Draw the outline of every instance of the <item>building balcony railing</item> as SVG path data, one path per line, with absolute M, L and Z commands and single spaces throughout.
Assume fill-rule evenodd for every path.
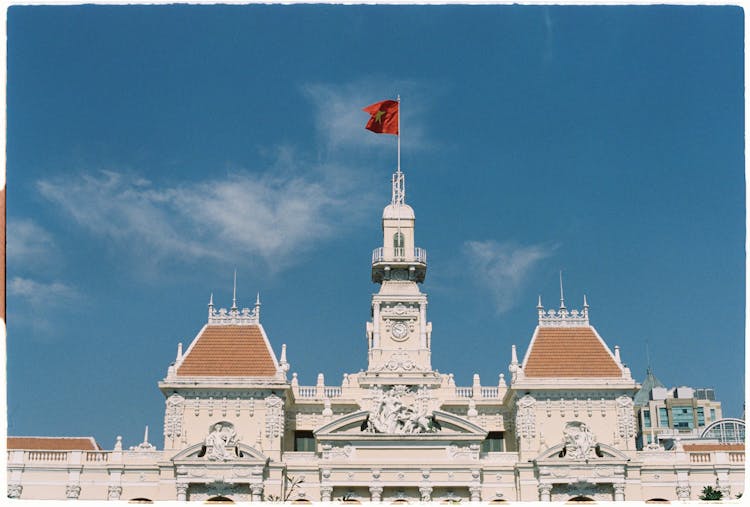
M 414 248 L 413 252 L 409 252 L 404 248 L 393 248 L 393 254 L 389 256 L 386 256 L 384 247 L 378 247 L 373 250 L 372 257 L 372 264 L 389 261 L 394 262 L 412 262 L 426 264 L 427 262 L 427 253 L 425 249 L 418 247 Z

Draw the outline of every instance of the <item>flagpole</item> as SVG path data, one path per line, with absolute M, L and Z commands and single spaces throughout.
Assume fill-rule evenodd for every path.
M 400 155 L 401 151 L 400 134 L 401 129 L 400 126 L 401 115 L 400 100 L 400 95 L 397 95 L 398 111 L 398 119 L 397 150 L 397 172 L 401 174 L 400 163 Z

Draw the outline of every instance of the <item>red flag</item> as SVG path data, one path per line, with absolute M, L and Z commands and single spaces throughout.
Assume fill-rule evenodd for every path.
M 398 125 L 399 103 L 393 100 L 386 100 L 363 108 L 363 110 L 371 115 L 371 116 L 365 128 L 373 132 L 398 135 L 399 133 Z

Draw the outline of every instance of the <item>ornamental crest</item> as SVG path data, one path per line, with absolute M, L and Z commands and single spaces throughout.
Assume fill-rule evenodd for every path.
M 265 400 L 266 414 L 265 428 L 266 430 L 266 438 L 273 438 L 277 437 L 283 433 L 284 427 L 283 400 L 274 394 L 270 394 Z
M 635 418 L 633 406 L 634 404 L 632 398 L 624 395 L 616 398 L 618 431 L 620 438 L 633 438 L 635 435 Z
M 182 434 L 182 429 L 183 417 L 182 417 L 185 398 L 178 394 L 174 393 L 166 399 L 166 411 L 164 425 L 164 431 L 165 437 L 170 438 L 180 437 Z
M 536 401 L 532 396 L 527 394 L 517 401 L 516 423 L 517 433 L 520 437 L 528 439 L 535 437 L 536 432 L 535 423 L 535 413 L 534 408 Z
M 432 433 L 440 430 L 440 426 L 428 407 L 429 399 L 427 388 L 423 386 L 415 390 L 404 385 L 397 385 L 380 388 L 373 386 L 372 391 L 372 407 L 361 430 L 373 433 L 400 434 L 409 434 Z

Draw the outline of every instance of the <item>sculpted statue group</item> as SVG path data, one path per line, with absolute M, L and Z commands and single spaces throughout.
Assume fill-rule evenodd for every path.
M 233 448 L 237 443 L 237 435 L 231 423 L 216 423 L 211 429 L 205 440 L 205 457 L 211 461 L 226 461 L 235 457 Z
M 416 410 L 404 403 L 403 396 L 409 392 L 404 386 L 394 386 L 387 390 L 374 389 L 373 408 L 370 412 L 366 421 L 362 428 L 365 431 L 390 434 L 413 434 L 433 432 L 439 430 L 439 425 L 432 414 L 424 407 Z
M 601 453 L 597 445 L 597 440 L 595 436 L 588 426 L 584 423 L 576 421 L 567 422 L 563 432 L 565 445 L 563 452 L 573 459 L 583 460 L 589 458 L 593 452 L 599 457 Z

